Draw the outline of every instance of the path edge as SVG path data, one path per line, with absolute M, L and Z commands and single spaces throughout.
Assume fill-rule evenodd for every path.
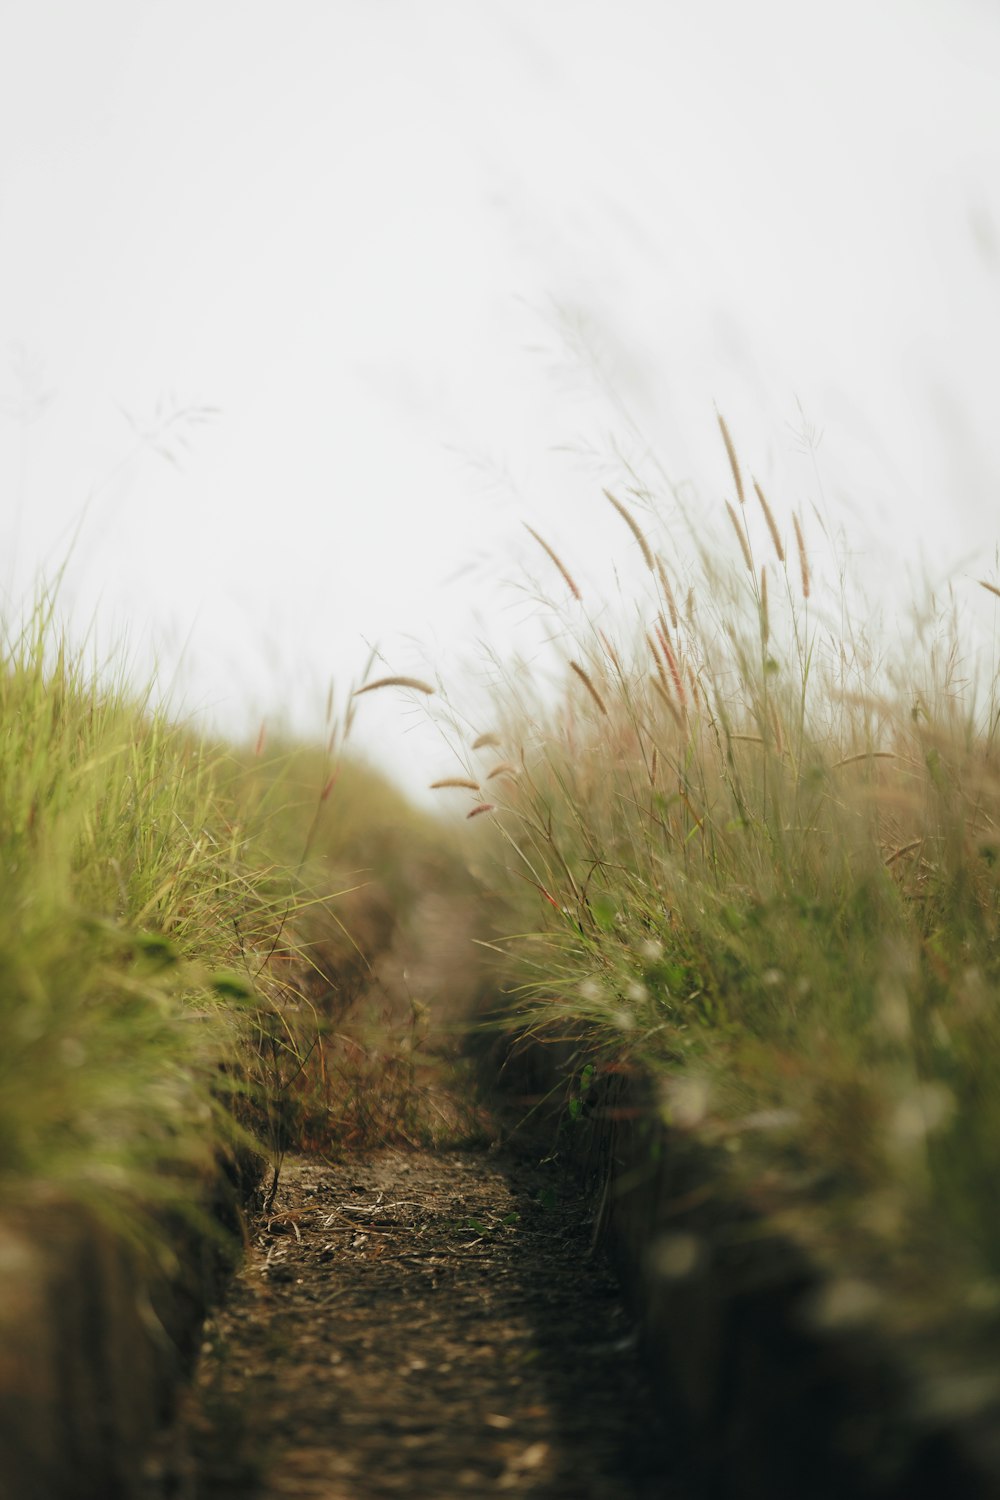
M 843 1301 L 843 1278 L 834 1279 L 805 1246 L 751 1202 L 724 1149 L 696 1128 L 678 1129 L 665 1121 L 661 1087 L 653 1076 L 637 1067 L 592 1086 L 580 1107 L 575 1047 L 520 1036 L 493 1047 L 485 1072 L 487 1086 L 500 1096 L 502 1112 L 523 1140 L 556 1142 L 593 1197 L 596 1235 L 606 1240 L 636 1320 L 648 1367 L 663 1400 L 681 1407 L 709 1493 L 731 1500 L 845 1500 L 936 1500 L 958 1494 L 965 1500 L 1000 1500 L 1000 1402 L 976 1396 L 979 1371 L 940 1367 L 936 1352 L 888 1335 L 871 1319 L 823 1314 Z M 971 1394 L 960 1412 L 936 1410 L 927 1395 L 939 1379 Z M 527 1108 L 531 1113 L 531 1128 L 518 1132 Z

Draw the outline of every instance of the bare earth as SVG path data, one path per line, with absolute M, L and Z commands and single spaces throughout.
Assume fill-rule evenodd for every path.
M 420 1152 L 385 1149 L 335 1166 L 307 1158 L 287 1162 L 273 1212 L 257 1224 L 251 1254 L 224 1307 L 206 1326 L 203 1358 L 151 1495 L 200 1500 L 290 1496 L 342 1500 L 408 1495 L 426 1497 L 525 1495 L 563 1500 L 692 1500 L 667 1425 L 644 1384 L 630 1323 L 604 1258 L 593 1254 L 578 1191 L 553 1162 L 537 1168 L 487 1151 Z

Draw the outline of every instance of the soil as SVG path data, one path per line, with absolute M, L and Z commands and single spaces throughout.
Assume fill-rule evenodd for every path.
M 645 1385 L 633 1328 L 608 1264 L 592 1244 L 593 1232 L 577 1186 L 555 1162 L 531 1163 L 488 1149 L 424 1151 L 385 1148 L 335 1164 L 307 1157 L 286 1161 L 275 1205 L 252 1229 L 250 1253 L 221 1310 L 205 1326 L 203 1354 L 149 1495 L 180 1500 L 268 1500 L 291 1496 L 323 1500 L 520 1495 L 559 1500 L 693 1500 L 695 1490 L 684 1477 L 678 1432 Z

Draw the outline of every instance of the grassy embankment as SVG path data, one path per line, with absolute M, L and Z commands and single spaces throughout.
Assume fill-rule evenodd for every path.
M 595 1079 L 641 1065 L 661 1079 L 664 1119 L 725 1151 L 759 1202 L 852 1276 L 850 1313 L 877 1313 L 880 1287 L 892 1282 L 904 1324 L 946 1320 L 953 1331 L 993 1324 L 1000 1315 L 1000 1010 L 1000 783 L 996 732 L 1000 703 L 964 653 L 953 600 L 892 640 L 870 633 L 843 577 L 827 590 L 806 538 L 819 536 L 819 517 L 796 515 L 781 524 L 761 489 L 744 473 L 723 427 L 735 492 L 716 536 L 681 519 L 668 531 L 641 486 L 606 496 L 621 518 L 623 547 L 637 548 L 649 583 L 616 612 L 577 589 L 572 561 L 539 536 L 539 567 L 550 569 L 554 639 L 564 654 L 561 696 L 519 674 L 446 785 L 469 787 L 475 830 L 495 824 L 496 890 L 507 907 L 497 939 L 517 1025 L 532 1038 L 573 1040 L 575 1076 L 568 1112 L 578 1114 Z M 972 579 L 969 603 L 990 603 Z
M 381 777 L 342 760 L 345 723 L 330 718 L 330 742 L 320 749 L 285 744 L 242 749 L 206 743 L 158 709 L 119 670 L 96 670 L 61 644 L 51 599 L 6 643 L 0 687 L 0 880 L 0 1181 L 6 1203 L 56 1197 L 84 1200 L 120 1229 L 155 1244 L 167 1210 L 196 1214 L 222 1159 L 242 1149 L 279 1164 L 283 1150 L 303 1142 L 330 1148 L 365 1129 L 392 1133 L 413 1103 L 401 1082 L 374 1119 L 365 1041 L 333 1034 L 394 938 L 430 862 L 448 863 L 431 821 L 416 815 Z M 417 1040 L 404 1023 L 381 1042 L 383 1055 L 397 1057 Z

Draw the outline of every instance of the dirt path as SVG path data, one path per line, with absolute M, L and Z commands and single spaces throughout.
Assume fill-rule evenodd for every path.
M 271 1219 L 258 1224 L 252 1254 L 221 1312 L 207 1325 L 205 1350 L 158 1494 L 201 1500 L 289 1496 L 344 1500 L 406 1495 L 436 1499 L 511 1494 L 566 1500 L 692 1500 L 643 1383 L 628 1322 L 604 1259 L 594 1255 L 577 1191 L 553 1163 L 536 1168 L 486 1152 L 405 1152 L 388 1149 L 335 1166 L 299 1159 L 287 1164 Z

